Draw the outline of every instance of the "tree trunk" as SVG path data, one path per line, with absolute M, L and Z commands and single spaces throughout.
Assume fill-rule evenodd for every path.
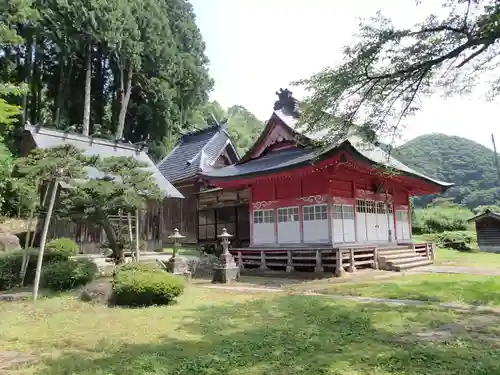
M 125 91 L 122 84 L 120 112 L 119 112 L 117 128 L 115 136 L 116 139 L 121 139 L 123 136 L 125 121 L 128 105 L 130 99 L 132 84 L 133 71 L 131 67 L 128 71 L 127 76 L 126 86 Z
M 129 243 L 130 251 L 132 252 L 133 237 L 132 219 L 132 216 L 130 212 L 127 215 L 128 225 L 129 239 Z
M 24 282 L 28 264 L 29 264 L 29 250 L 30 246 L 29 246 L 31 231 L 33 224 L 35 209 L 36 205 L 34 203 L 30 210 L 26 235 L 23 255 L 20 273 L 20 287 L 24 286 Z M 36 229 L 33 234 L 34 238 L 36 234 Z
M 31 87 L 33 70 L 33 62 L 34 42 L 31 32 L 29 38 L 28 36 L 27 46 L 26 61 L 25 65 L 26 73 L 26 83 L 28 87 Z M 23 112 L 22 125 L 24 126 L 28 118 L 29 110 L 28 112 L 29 98 L 29 89 L 23 96 Z
M 116 234 L 109 219 L 106 215 L 102 215 L 103 219 L 102 220 L 102 225 L 111 249 L 113 253 L 112 257 L 114 258 L 116 263 L 119 264 L 124 263 L 125 258 L 124 255 L 123 246 L 119 243 L 118 243 Z
M 59 65 L 60 63 L 59 70 L 59 78 L 57 91 L 57 95 L 55 104 L 55 108 L 53 121 L 55 126 L 58 128 L 60 123 L 61 112 L 61 108 L 63 104 L 65 91 L 64 89 L 65 85 L 64 86 L 65 80 L 65 67 L 64 56 L 61 54 L 60 60 Z
M 135 230 L 135 245 L 136 261 L 139 262 L 140 260 L 140 252 L 139 235 L 140 231 L 139 230 L 140 221 L 139 220 L 139 209 L 136 209 L 135 216 L 136 223 Z
M 42 268 L 43 258 L 51 218 L 56 199 L 59 181 L 57 178 L 54 181 L 53 189 L 51 195 L 45 219 L 40 241 L 40 247 L 38 255 L 35 277 L 33 288 L 33 300 L 36 301 L 38 296 L 39 287 Z
M 85 82 L 84 105 L 83 117 L 82 128 L 82 134 L 87 136 L 89 135 L 90 121 L 90 114 L 91 92 L 92 65 L 92 47 L 91 43 L 88 43 L 85 59 Z

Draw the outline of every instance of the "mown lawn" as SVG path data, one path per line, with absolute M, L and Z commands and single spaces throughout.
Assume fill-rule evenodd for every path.
M 305 283 L 294 285 L 289 289 L 302 291 L 307 290 L 315 292 L 328 294 L 373 297 L 395 299 L 420 300 L 438 302 L 450 302 L 496 306 L 500 306 L 500 277 L 456 274 L 416 274 L 365 282 L 332 283 L 327 280 L 320 280 L 309 284 Z
M 416 375 L 433 373 L 444 375 L 500 374 L 500 348 L 495 333 L 486 327 L 499 325 L 500 317 L 426 308 L 344 303 L 321 297 L 290 296 L 279 294 L 258 294 L 230 292 L 191 286 L 175 306 L 143 309 L 114 309 L 84 303 L 68 296 L 42 300 L 34 307 L 28 302 L 0 303 L 0 352 L 7 350 L 33 354 L 40 357 L 39 362 L 11 370 L 11 374 L 64 375 L 158 375 L 162 374 L 205 375 L 225 374 L 234 375 L 334 374 L 351 375 Z
M 462 252 L 455 250 L 438 248 L 436 255 L 435 265 L 469 267 L 491 269 L 500 269 L 500 254 L 495 253 L 479 252 L 475 253 L 471 252 Z

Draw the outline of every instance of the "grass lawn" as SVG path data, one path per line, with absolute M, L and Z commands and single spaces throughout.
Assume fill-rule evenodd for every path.
M 421 300 L 439 302 L 454 302 L 495 306 L 500 306 L 500 277 L 456 274 L 419 274 L 415 275 L 405 275 L 388 279 L 382 279 L 374 281 L 361 282 L 334 283 L 327 280 L 320 280 L 309 283 L 297 284 L 289 288 L 292 290 L 307 290 L 321 293 L 343 295 L 374 297 L 394 299 L 400 299 Z
M 395 307 L 339 302 L 320 297 L 291 296 L 271 293 L 263 294 L 241 293 L 191 286 L 174 306 L 143 309 L 114 309 L 84 303 L 70 297 L 47 298 L 38 302 L 35 308 L 28 302 L 0 303 L 0 351 L 15 351 L 40 356 L 40 361 L 10 369 L 10 374 L 65 375 L 174 375 L 213 375 L 217 374 L 240 375 L 330 374 L 347 375 L 416 375 L 434 373 L 442 375 L 500 374 L 500 344 L 494 327 L 500 326 L 500 317 L 415 307 Z
M 475 253 L 469 252 L 462 252 L 455 250 L 438 248 L 434 265 L 451 266 L 460 266 L 481 268 L 490 269 L 500 269 L 500 254 L 495 253 L 479 252 Z

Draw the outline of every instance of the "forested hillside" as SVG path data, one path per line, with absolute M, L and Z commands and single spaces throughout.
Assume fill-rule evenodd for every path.
M 156 155 L 164 154 L 180 132 L 192 127 L 192 119 L 199 107 L 205 103 L 213 83 L 208 73 L 204 42 L 196 23 L 192 7 L 187 0 L 136 0 L 132 1 L 112 0 L 52 0 L 41 2 L 26 0 L 2 1 L 0 25 L 0 93 L 8 102 L 24 109 L 13 124 L 18 128 L 26 122 L 115 138 L 123 138 L 133 143 L 147 139 Z M 22 89 L 24 85 L 28 89 L 20 95 L 5 94 L 5 87 Z M 3 130 L 3 134 L 10 142 L 15 129 Z
M 406 164 L 427 175 L 443 181 L 456 183 L 445 195 L 453 198 L 455 202 L 460 203 L 472 208 L 482 205 L 498 205 L 500 201 L 500 191 L 495 164 L 493 151 L 486 147 L 468 139 L 440 134 L 428 134 L 415 138 L 394 150 L 394 156 Z M 415 200 L 415 204 L 420 205 L 430 202 L 434 197 L 423 197 Z

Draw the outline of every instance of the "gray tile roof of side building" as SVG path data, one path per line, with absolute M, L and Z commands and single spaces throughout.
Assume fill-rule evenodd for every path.
M 226 123 L 221 125 L 216 125 L 200 130 L 188 133 L 183 135 L 179 142 L 167 156 L 156 165 L 163 175 L 172 182 L 176 182 L 188 179 L 194 177 L 198 174 L 210 169 L 226 146 L 228 146 L 233 150 L 236 160 L 240 159 L 228 132 Z
M 253 160 L 245 161 L 237 165 L 228 166 L 218 170 L 212 170 L 206 171 L 203 175 L 209 178 L 221 178 L 240 177 L 247 176 L 258 173 L 266 173 L 298 165 L 306 162 L 311 163 L 314 159 L 347 145 L 351 146 L 364 158 L 374 164 L 379 164 L 428 181 L 446 189 L 455 184 L 441 181 L 431 178 L 407 166 L 391 156 L 384 150 L 372 144 L 366 144 L 360 136 L 356 135 L 355 128 L 346 137 L 335 144 L 321 149 L 316 148 L 315 150 L 309 148 L 303 149 L 287 150 L 269 154 Z M 298 127 L 298 119 L 292 115 L 288 115 L 284 110 L 278 109 L 273 112 L 273 116 L 277 117 L 287 126 L 295 132 L 304 136 L 312 140 L 320 140 L 325 134 L 320 133 L 312 134 L 308 134 Z
M 492 212 L 491 210 L 487 209 L 486 211 L 471 218 L 467 220 L 468 222 L 475 221 L 482 219 L 487 217 L 495 219 L 500 221 L 500 213 L 496 212 Z
M 42 148 L 47 148 L 54 147 L 66 144 L 70 144 L 81 150 L 86 155 L 98 155 L 101 157 L 132 157 L 149 165 L 145 170 L 151 172 L 154 180 L 167 198 L 185 198 L 182 194 L 161 174 L 147 154 L 145 150 L 140 151 L 134 146 L 122 143 L 116 143 L 112 141 L 96 138 L 90 138 L 81 134 L 65 133 L 58 130 L 40 127 L 30 126 L 26 126 L 24 130 L 30 133 L 37 147 Z M 102 173 L 94 168 L 87 168 L 89 177 L 96 178 L 102 177 Z

